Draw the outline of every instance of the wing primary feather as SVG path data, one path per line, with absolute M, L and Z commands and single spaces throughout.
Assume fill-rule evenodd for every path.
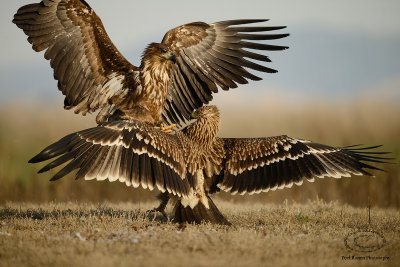
M 300 158 L 299 159 L 294 161 L 297 166 L 297 167 L 302 174 L 302 177 L 301 175 L 300 180 L 303 178 L 304 178 L 308 179 L 313 177 L 312 173 L 308 167 L 307 169 L 307 166 L 305 156 L 304 156 Z
M 200 80 L 204 81 L 208 79 L 200 72 L 196 72 L 195 67 L 190 65 L 193 63 L 189 63 L 184 60 L 186 59 L 181 59 L 183 60 L 178 60 L 183 63 L 181 64 L 180 65 L 180 69 L 182 74 L 185 74 L 181 76 L 178 73 L 176 76 L 183 85 L 184 85 L 183 90 L 177 90 L 178 93 L 184 93 L 180 95 L 180 97 L 184 95 L 186 100 L 188 101 L 188 105 L 195 107 L 200 106 L 202 103 L 199 96 L 202 94 L 198 91 L 201 89 L 196 86 L 192 87 L 190 80 L 191 75 L 192 75 L 189 71 L 191 68 L 193 72 L 197 74 L 194 75 L 199 75 L 200 79 Z M 190 59 L 185 56 L 184 57 L 190 62 Z M 190 83 L 190 87 L 186 86 Z M 193 88 L 193 91 L 188 89 Z M 185 101 L 182 102 L 185 103 Z
M 154 183 L 160 191 L 164 191 L 165 190 L 164 183 L 164 178 L 162 172 L 161 163 L 157 159 L 153 158 L 151 158 L 151 163 L 153 171 L 153 179 Z
M 200 65 L 201 68 L 197 68 L 197 72 L 202 72 L 207 78 L 211 80 L 224 90 L 228 90 L 230 88 L 224 83 L 225 79 L 221 74 L 214 69 L 209 65 L 212 63 L 206 55 L 203 57 L 197 57 L 196 60 L 197 65 Z M 187 51 L 188 57 L 195 58 L 195 56 Z M 199 97 L 202 99 L 202 94 L 200 93 Z
M 128 154 L 130 151 L 130 149 L 128 148 L 123 147 L 121 153 L 120 170 L 119 168 L 120 178 L 121 180 L 130 181 L 130 163 L 128 160 Z
M 110 147 L 108 146 L 101 146 L 101 148 L 96 156 L 96 158 L 93 162 L 91 167 L 88 171 L 85 177 L 85 179 L 93 179 L 98 178 L 99 171 L 100 171 L 103 164 L 107 157 Z
M 256 190 L 256 192 L 261 192 L 259 191 L 264 190 L 268 188 L 272 177 L 272 168 L 271 164 L 269 165 L 264 165 L 263 170 L 263 178 L 262 176 L 260 180 L 259 178 L 259 184 Z
M 152 175 L 152 171 L 150 159 L 146 154 L 142 154 L 141 156 L 140 154 L 140 170 L 141 168 L 140 177 L 141 183 L 143 188 L 148 188 L 149 190 L 153 190 Z
M 115 153 L 117 147 L 115 146 L 110 146 L 106 155 L 104 161 L 99 167 L 99 171 L 97 176 L 97 180 L 104 180 L 108 178 L 109 178 L 109 174 L 111 166 L 112 163 L 114 159 Z
M 273 45 L 256 43 L 241 41 L 239 44 L 244 48 L 248 48 L 252 49 L 261 50 L 275 51 L 288 49 L 288 47 L 286 46 Z
M 267 169 L 265 165 L 264 166 L 259 168 L 259 172 L 255 175 L 253 181 L 253 185 L 251 189 L 250 187 L 250 191 L 254 193 L 260 189 L 262 189 L 263 179 L 266 180 L 268 179 L 267 175 L 266 170 Z
M 79 44 L 79 40 L 77 39 L 68 39 L 68 43 L 62 53 L 57 54 L 55 58 L 51 61 L 51 65 L 54 69 L 54 78 L 59 81 L 60 80 L 64 80 L 65 78 L 65 73 L 68 66 L 72 60 L 73 59 L 68 56 L 74 51 L 74 46 L 78 46 Z
M 76 134 L 77 133 L 73 133 L 66 136 L 61 139 L 55 143 L 47 147 L 38 154 L 28 161 L 30 163 L 35 163 L 42 162 L 60 155 L 63 154 L 68 151 L 69 147 L 68 143 L 72 142 L 73 138 Z
M 285 26 L 258 26 L 260 27 L 255 26 L 251 26 L 249 27 L 230 27 L 226 29 L 227 31 L 240 32 L 263 32 L 279 30 L 284 29 L 287 27 Z
M 170 179 L 173 193 L 176 195 L 180 196 L 178 181 L 179 180 L 175 178 L 178 178 L 173 174 L 175 174 L 170 167 L 168 167 L 166 168 L 169 174 Z
M 190 68 L 197 74 L 201 74 L 203 78 L 204 77 L 207 77 L 203 80 L 209 80 L 213 83 L 218 85 L 219 86 L 224 89 L 228 89 L 227 88 L 221 81 L 217 76 L 219 76 L 214 72 L 209 72 L 209 68 L 202 58 L 197 57 L 198 61 L 198 63 L 201 67 L 202 68 L 198 68 L 194 67 L 197 66 L 192 62 L 190 58 L 197 58 L 191 54 L 188 50 L 183 50 L 185 56 L 185 62 L 189 63 Z M 189 61 L 190 62 L 192 63 L 190 65 Z
M 176 103 L 180 109 L 181 113 L 183 110 L 183 112 L 190 113 L 189 111 L 195 107 L 196 105 L 193 101 L 197 101 L 190 96 L 189 95 L 189 88 L 192 88 L 186 84 L 185 71 L 183 71 L 181 76 L 175 73 L 174 80 L 178 87 L 176 90 L 172 90 L 171 94 L 173 99 Z
M 280 179 L 278 181 L 278 187 L 282 187 L 281 186 L 286 184 L 289 180 L 290 176 L 290 168 L 288 167 L 287 160 L 282 160 L 284 161 L 279 161 L 280 172 L 281 174 Z
M 119 170 L 121 158 L 121 152 L 123 148 L 123 146 L 117 146 L 115 152 L 113 160 L 111 163 L 109 173 L 109 179 L 111 182 L 116 180 L 120 177 Z
M 88 143 L 84 143 L 72 150 L 72 151 L 65 154 L 53 161 L 38 171 L 38 173 L 42 173 L 54 168 L 72 159 L 76 160 L 77 159 L 89 149 L 92 144 Z
M 355 145 L 353 146 L 341 147 L 344 148 L 349 151 L 355 151 L 364 150 L 368 150 L 378 148 L 383 146 L 381 145 L 379 145 L 367 147 L 354 148 L 350 148 L 352 147 L 361 146 L 359 145 Z
M 279 184 L 279 180 L 281 179 L 280 166 L 279 167 L 280 162 L 279 161 L 271 164 L 270 163 L 271 169 L 271 180 L 269 182 L 269 188 L 273 188 Z
M 171 174 L 170 169 L 167 165 L 163 165 L 163 170 L 165 182 L 165 187 L 169 193 L 175 194 L 176 196 L 175 184 Z
M 98 154 L 100 151 L 102 147 L 99 145 L 92 145 L 87 151 L 86 153 L 81 155 L 81 160 L 80 169 L 76 175 L 75 178 L 78 179 L 85 177 L 88 172 L 92 166 L 94 162 L 97 158 Z
M 240 194 L 244 193 L 251 177 L 251 173 L 252 174 L 256 171 L 254 170 L 246 172 L 245 172 L 238 176 L 238 183 L 237 190 L 238 194 Z
M 289 34 L 237 34 L 237 37 L 242 39 L 245 40 L 272 40 L 284 38 L 289 36 Z
M 75 169 L 79 167 L 73 164 L 68 164 L 51 178 L 50 181 L 55 181 L 63 177 Z
M 252 79 L 260 79 L 260 78 L 256 76 L 249 73 L 249 72 L 239 66 L 244 66 L 246 61 L 242 58 L 233 57 L 228 55 L 221 54 L 216 52 L 209 52 L 210 56 L 214 57 L 214 60 L 218 67 L 225 69 L 228 73 L 224 72 L 223 74 L 228 75 L 230 79 L 235 81 L 241 84 L 246 84 L 247 80 L 242 77 L 244 77 Z M 232 85 L 230 85 L 231 87 L 229 88 L 235 88 L 236 84 Z
M 176 172 L 172 171 L 172 176 L 173 174 L 174 179 L 176 182 L 176 191 L 178 196 L 188 195 L 186 193 L 186 189 L 185 182 L 187 181 L 186 179 L 182 179 Z
M 230 20 L 222 21 L 215 23 L 216 25 L 225 26 L 237 25 L 248 24 L 264 22 L 268 21 L 270 19 L 240 19 L 238 20 Z
M 42 173 L 47 171 L 64 163 L 74 158 L 76 152 L 74 153 L 70 152 L 65 154 L 48 164 L 39 170 L 38 173 Z
M 256 180 L 260 175 L 260 171 L 261 173 L 262 169 L 261 167 L 257 167 L 252 174 L 249 174 L 248 180 L 243 191 L 240 193 L 242 194 L 251 192 L 255 190 L 256 184 Z
M 233 57 L 241 58 L 245 57 L 261 61 L 267 62 L 271 62 L 271 61 L 268 56 L 267 56 L 249 51 L 248 51 L 241 49 L 232 49 L 226 48 L 216 44 L 212 49 L 221 54 Z
M 223 83 L 229 87 L 230 88 L 235 88 L 238 86 L 232 81 L 236 81 L 243 84 L 247 82 L 246 80 L 239 76 L 234 73 L 234 68 L 231 67 L 229 63 L 225 63 L 222 61 L 217 57 L 215 57 L 211 54 L 209 54 L 209 56 L 214 59 L 208 63 L 214 70 L 214 71 L 219 73 L 221 77 L 225 77 Z
M 130 153 L 131 155 L 131 161 L 130 176 L 130 180 L 132 184 L 132 186 L 136 188 L 140 186 L 141 182 L 141 180 L 145 177 L 141 176 L 145 166 L 142 165 L 141 158 L 145 156 L 143 155 L 139 155 L 133 152 L 133 150 L 132 149 Z M 147 189 L 147 186 L 142 184 L 143 188 Z
M 321 162 L 314 154 L 310 154 L 308 158 L 309 161 L 308 162 L 314 167 L 314 171 L 315 171 L 314 175 L 319 177 L 327 174 L 327 171 L 325 167 Z
M 234 183 L 235 177 L 235 176 L 228 171 L 226 171 L 224 177 L 224 179 L 217 185 L 225 191 L 231 191 L 232 188 Z

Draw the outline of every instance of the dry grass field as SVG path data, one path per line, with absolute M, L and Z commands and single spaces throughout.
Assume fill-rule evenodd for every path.
M 315 200 L 303 205 L 287 201 L 279 205 L 262 203 L 238 204 L 217 199 L 216 203 L 232 223 L 231 227 L 206 224 L 196 225 L 179 225 L 154 214 L 145 214 L 146 210 L 152 208 L 155 202 L 110 204 L 66 203 L 31 204 L 10 202 L 0 207 L 0 266 L 211 266 L 400 266 L 400 210 L 371 208 L 370 223 L 367 208 L 358 208 Z

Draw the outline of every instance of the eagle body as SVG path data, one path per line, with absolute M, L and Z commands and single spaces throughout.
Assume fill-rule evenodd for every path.
M 196 111 L 197 121 L 180 132 L 176 134 L 182 145 L 183 153 L 187 169 L 188 175 L 192 177 L 193 183 L 193 194 L 181 201 L 184 207 L 189 206 L 193 208 L 197 205 L 199 201 L 207 208 L 209 208 L 209 204 L 207 198 L 208 192 L 210 191 L 212 178 L 220 173 L 225 155 L 225 150 L 223 141 L 216 136 L 219 130 L 219 112 L 216 106 L 205 106 Z

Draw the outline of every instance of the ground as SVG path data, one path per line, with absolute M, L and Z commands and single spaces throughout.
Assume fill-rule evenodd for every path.
M 145 213 L 157 203 L 106 203 L 100 204 L 78 203 L 50 203 L 46 204 L 6 203 L 0 207 L 0 266 L 178 266 L 258 266 L 262 265 L 305 266 L 316 265 L 320 266 L 357 265 L 371 266 L 376 265 L 400 266 L 400 211 L 395 209 L 383 209 L 372 207 L 368 216 L 368 208 L 359 208 L 316 200 L 303 205 L 286 201 L 279 205 L 252 202 L 238 203 L 224 201 L 216 199 L 216 204 L 231 222 L 233 226 L 222 226 L 206 224 L 196 225 L 178 225 L 160 215 Z

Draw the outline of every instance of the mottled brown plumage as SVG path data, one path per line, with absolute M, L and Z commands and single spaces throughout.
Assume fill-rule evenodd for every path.
M 133 187 L 156 188 L 162 192 L 160 196 L 161 204 L 156 210 L 163 212 L 170 198 L 175 200 L 174 217 L 177 222 L 195 222 L 208 221 L 214 223 L 229 224 L 211 200 L 210 195 L 222 190 L 235 194 L 258 193 L 302 184 L 303 178 L 313 182 L 315 176 L 321 178 L 328 176 L 338 178 L 352 175 L 371 175 L 363 169 L 379 169 L 364 162 L 380 162 L 385 158 L 373 156 L 381 153 L 367 150 L 374 148 L 335 148 L 305 140 L 282 136 L 259 138 L 217 138 L 219 127 L 219 110 L 214 106 L 205 106 L 196 111 L 197 120 L 186 128 L 174 135 L 163 133 L 140 121 L 115 121 L 69 135 L 45 149 L 29 162 L 39 162 L 58 157 L 39 172 L 46 171 L 69 161 L 67 165 L 51 179 L 57 180 L 77 168 L 76 178 L 119 181 Z
M 169 31 L 164 37 L 162 43 L 152 43 L 145 49 L 140 67 L 133 66 L 125 59 L 110 40 L 100 19 L 89 5 L 84 0 L 45 0 L 41 2 L 21 7 L 15 15 L 12 21 L 28 35 L 28 39 L 35 51 L 45 51 L 45 58 L 49 60 L 60 91 L 65 95 L 64 108 L 69 109 L 75 108 L 75 112 L 84 114 L 100 110 L 96 118 L 98 123 L 129 118 L 144 121 L 150 124 L 159 124 L 163 120 L 168 123 L 179 123 L 186 122 L 193 111 L 212 99 L 212 92 L 217 92 L 217 86 L 225 90 L 236 87 L 238 83 L 247 83 L 247 79 L 259 80 L 260 78 L 248 72 L 243 67 L 264 72 L 276 71 L 246 59 L 255 59 L 265 63 L 270 61 L 268 57 L 245 49 L 268 50 L 281 50 L 287 47 L 267 45 L 258 41 L 285 38 L 288 34 L 265 34 L 264 32 L 281 29 L 285 27 L 232 27 L 238 25 L 263 22 L 267 20 L 241 20 L 220 22 L 209 24 L 198 22 L 180 26 Z M 248 42 L 243 40 L 256 40 L 256 42 Z M 252 32 L 262 32 L 260 35 Z

